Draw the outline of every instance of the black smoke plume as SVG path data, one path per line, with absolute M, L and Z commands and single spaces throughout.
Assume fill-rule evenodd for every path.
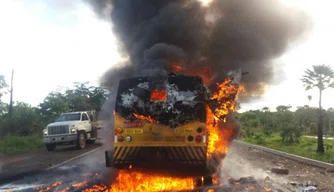
M 207 6 L 203 6 L 201 2 L 196 0 L 86 0 L 90 1 L 97 13 L 102 17 L 106 18 L 112 22 L 114 34 L 119 38 L 121 53 L 129 57 L 128 62 L 118 64 L 106 72 L 101 83 L 108 87 L 116 85 L 119 78 L 146 75 L 159 75 L 168 73 L 172 63 L 180 63 L 184 69 L 181 73 L 201 76 L 213 85 L 225 78 L 227 72 L 240 68 L 250 73 L 242 79 L 249 97 L 263 94 L 266 86 L 271 84 L 275 73 L 272 61 L 282 55 L 290 44 L 296 41 L 309 28 L 310 20 L 308 15 L 303 11 L 296 8 L 289 7 L 277 0 L 219 0 L 213 1 Z
M 146 76 L 165 75 L 172 70 L 175 64 L 181 65 L 183 69 L 180 73 L 188 75 L 199 75 L 209 87 L 214 90 L 216 83 L 224 80 L 229 72 L 240 68 L 245 72 L 250 72 L 242 80 L 248 94 L 244 99 L 251 99 L 264 93 L 267 86 L 273 83 L 276 67 L 273 62 L 285 52 L 289 45 L 299 39 L 309 28 L 309 16 L 301 10 L 289 7 L 276 0 L 213 0 L 209 5 L 205 6 L 198 0 L 86 0 L 92 4 L 96 12 L 103 18 L 111 21 L 114 33 L 118 37 L 120 52 L 128 59 L 119 63 L 107 71 L 102 78 L 102 84 L 111 90 L 111 95 L 103 107 L 104 112 L 108 111 L 111 118 L 109 127 L 112 127 L 113 117 L 112 113 L 115 103 L 115 96 L 119 79 L 140 76 Z M 233 131 L 232 140 L 239 135 L 239 126 L 233 117 L 229 115 L 229 125 L 220 125 L 219 129 L 230 127 Z M 216 163 L 213 163 L 213 167 L 217 167 L 222 162 L 220 157 Z

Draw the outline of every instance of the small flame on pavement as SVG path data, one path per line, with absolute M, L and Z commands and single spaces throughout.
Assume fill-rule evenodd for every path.
M 58 191 L 60 192 L 67 192 L 71 189 L 68 187 L 67 187 L 63 190 Z
M 73 187 L 81 187 L 87 184 L 87 181 L 83 181 L 78 183 L 72 184 Z
M 264 190 L 267 191 L 271 191 L 271 188 L 264 187 Z
M 39 192 L 46 192 L 52 189 L 52 188 L 56 188 L 55 187 L 62 184 L 62 182 L 60 181 L 56 181 L 56 182 L 48 186 L 47 187 L 47 188 L 43 190 L 44 189 L 39 190 L 38 188 Z
M 245 190 L 255 190 L 255 187 L 253 186 L 248 186 L 250 187 L 246 187 Z

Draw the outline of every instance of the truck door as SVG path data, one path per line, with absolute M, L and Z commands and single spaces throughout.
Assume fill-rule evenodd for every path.
M 91 131 L 91 123 L 87 114 L 86 113 L 82 113 L 82 118 L 83 126 L 84 126 L 86 131 Z

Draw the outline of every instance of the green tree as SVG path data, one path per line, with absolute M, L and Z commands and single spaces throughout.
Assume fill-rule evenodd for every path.
M 270 111 L 269 107 L 263 107 L 262 110 L 264 112 L 270 112 Z
M 289 111 L 290 110 L 292 106 L 291 105 L 285 106 L 287 105 L 280 105 L 276 107 L 276 110 L 279 112 L 285 111 Z
M 93 108 L 97 110 L 98 111 L 100 111 L 103 104 L 107 98 L 108 96 L 108 92 L 103 89 L 99 87 L 90 87 L 90 93 L 89 95 L 90 101 L 92 104 Z
M 333 135 L 334 129 L 334 118 L 331 118 L 329 121 L 329 134 L 332 135 Z
M 28 104 L 23 102 L 18 102 L 13 106 L 13 110 L 14 112 L 12 117 L 13 123 L 14 121 L 12 128 L 10 125 L 11 122 L 8 113 L 2 116 L 1 122 L 0 125 L 0 135 L 15 135 L 24 136 L 36 134 L 40 133 L 40 132 L 43 128 L 41 124 L 40 117 L 38 113 L 38 109 L 32 107 Z
M 272 113 L 268 111 L 264 112 L 262 112 L 259 116 L 258 114 L 258 119 L 260 126 L 262 129 L 265 135 L 268 136 L 272 135 L 273 132 L 274 134 L 275 128 L 274 117 L 274 113 Z
M 295 116 L 298 126 L 300 126 L 301 127 L 303 131 L 311 133 L 310 130 L 311 123 L 315 123 L 317 120 L 316 115 L 317 117 L 317 109 L 312 107 L 310 107 L 307 105 L 303 106 L 299 106 L 295 112 Z
M 94 110 L 99 111 L 107 96 L 107 92 L 103 89 L 99 87 L 89 86 L 89 82 L 82 83 L 74 82 L 74 88 L 68 88 L 63 91 L 61 89 L 57 92 L 53 92 L 49 94 L 39 106 L 41 114 L 46 122 L 49 122 L 53 120 L 57 117 L 62 113 L 72 111 L 77 111 Z
M 101 107 L 107 96 L 107 92 L 101 88 L 100 87 L 88 86 L 89 82 L 84 82 L 86 83 L 74 83 L 74 89 L 68 89 L 66 90 L 64 95 L 69 105 L 69 108 L 73 111 L 79 111 L 90 110 L 95 109 L 93 110 L 99 111 Z
M 48 95 L 47 95 L 43 102 L 39 105 L 40 111 L 39 109 L 40 114 L 43 118 L 46 123 L 52 121 L 62 113 L 64 112 L 68 112 L 70 110 L 69 105 L 64 95 L 58 92 L 52 92 Z
M 301 80 L 306 88 L 306 90 L 311 90 L 309 89 L 317 88 L 319 91 L 319 102 L 318 129 L 317 133 L 318 139 L 317 153 L 324 153 L 323 136 L 323 118 L 321 100 L 322 102 L 322 94 L 325 89 L 330 88 L 334 88 L 334 84 L 333 80 L 334 76 L 334 72 L 330 66 L 326 65 L 315 65 L 317 66 L 313 66 L 312 70 L 308 68 L 305 72 L 305 74 Z
M 3 90 L 8 87 L 8 86 L 5 80 L 5 76 L 1 75 L 0 76 L 0 100 L 1 98 L 2 97 L 4 93 L 5 93 L 7 92 Z

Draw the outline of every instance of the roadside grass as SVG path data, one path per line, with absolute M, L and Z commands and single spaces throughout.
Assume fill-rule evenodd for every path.
M 309 138 L 301 137 L 299 142 L 298 143 L 282 142 L 282 141 L 281 137 L 277 134 L 275 134 L 271 136 L 265 136 L 261 134 L 257 133 L 255 137 L 245 138 L 242 139 L 242 141 L 252 144 L 254 144 L 270 148 L 289 153 L 309 158 L 330 163 L 334 163 L 334 140 L 330 140 L 324 139 L 325 152 L 324 154 L 320 154 L 316 153 L 317 143 L 317 139 L 315 138 Z
M 31 150 L 37 149 L 43 147 L 42 138 L 39 136 L 8 136 L 4 137 L 0 137 L 0 154 L 11 155 L 13 155 Z

